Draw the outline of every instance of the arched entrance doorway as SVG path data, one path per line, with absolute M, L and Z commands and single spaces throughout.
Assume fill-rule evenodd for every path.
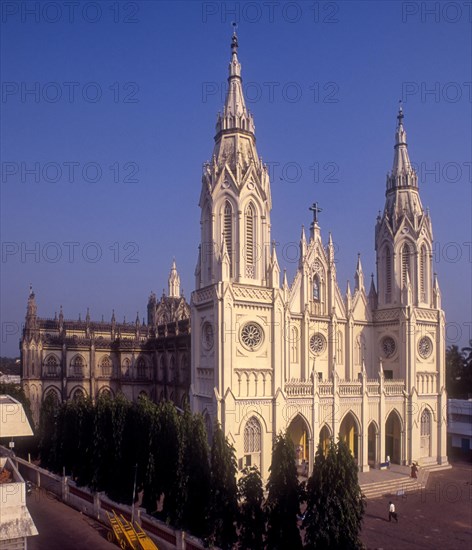
M 378 461 L 377 456 L 377 446 L 378 430 L 375 422 L 370 422 L 368 429 L 368 465 L 374 467 Z
M 325 456 L 326 456 L 332 436 L 330 431 L 327 425 L 324 425 L 320 431 L 319 442 L 322 451 Z
M 358 425 L 355 418 L 353 414 L 348 412 L 341 423 L 339 434 L 340 438 L 347 444 L 350 451 L 354 457 L 358 462 L 358 437 L 359 433 L 358 429 Z
M 386 457 L 389 456 L 391 462 L 399 464 L 401 463 L 401 421 L 398 413 L 394 410 L 392 410 L 387 418 L 385 426 L 385 449 Z
M 296 455 L 296 460 L 297 466 L 304 466 L 308 464 L 309 456 L 309 433 L 306 421 L 298 414 L 291 422 L 288 428 L 287 432 L 295 447 Z

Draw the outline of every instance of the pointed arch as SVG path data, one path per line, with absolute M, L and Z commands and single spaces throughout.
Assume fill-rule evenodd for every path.
M 112 362 L 110 356 L 106 355 L 99 360 L 99 371 L 100 369 L 99 375 L 106 376 L 110 376 L 112 373 Z
M 321 302 L 321 284 L 320 277 L 318 273 L 316 273 L 313 278 L 313 300 L 317 302 Z
M 131 376 L 130 375 L 130 369 L 131 363 L 129 358 L 125 358 L 122 362 L 122 376 L 127 377 Z
M 419 268 L 420 276 L 420 301 L 427 302 L 428 298 L 428 282 L 429 278 L 428 269 L 428 255 L 426 246 L 423 243 L 420 248 Z
M 301 465 L 309 461 L 309 442 L 311 437 L 309 424 L 306 419 L 301 413 L 297 413 L 293 418 L 288 425 L 287 432 L 295 447 L 297 464 Z
M 326 456 L 329 446 L 331 440 L 332 440 L 333 436 L 332 431 L 329 425 L 325 423 L 321 428 L 319 434 L 319 443 L 322 453 Z
M 425 407 L 421 414 L 420 423 L 420 454 L 422 458 L 426 458 L 431 456 L 431 447 L 432 425 L 433 417 L 429 408 Z
M 223 225 L 224 239 L 230 262 L 230 276 L 233 277 L 233 244 L 234 240 L 233 229 L 233 209 L 231 204 L 229 200 L 226 200 L 224 204 L 223 217 Z
M 245 223 L 245 250 L 246 272 L 246 277 L 251 278 L 255 278 L 256 274 L 255 257 L 256 227 L 256 211 L 252 202 L 249 202 L 245 210 L 245 215 L 244 219 Z
M 402 451 L 402 426 L 403 424 L 401 416 L 394 407 L 389 413 L 386 419 L 385 426 L 385 446 L 386 458 L 389 457 L 391 462 L 399 464 L 401 463 Z
M 378 453 L 378 448 L 379 428 L 374 419 L 368 424 L 368 461 L 369 465 L 374 466 L 379 462 Z
M 349 409 L 344 416 L 340 424 L 339 437 L 341 439 L 346 443 L 351 453 L 356 460 L 360 459 L 359 458 L 359 435 L 360 431 L 359 428 L 360 424 L 358 419 L 356 415 Z
M 338 331 L 337 333 L 336 344 L 336 358 L 337 364 L 342 364 L 343 362 L 343 338 L 342 331 Z
M 404 243 L 401 250 L 401 259 L 402 289 L 407 283 L 407 277 L 411 282 L 411 264 L 410 266 L 411 250 L 409 243 Z
M 74 376 L 83 376 L 85 371 L 86 363 L 84 357 L 80 354 L 76 354 L 71 360 L 70 365 L 73 377 Z
M 45 358 L 44 362 L 45 372 L 46 376 L 54 376 L 58 373 L 59 363 L 57 358 L 54 354 L 50 354 Z
M 147 363 L 145 358 L 141 355 L 137 358 L 136 365 L 136 369 L 137 377 L 140 378 L 144 378 L 146 377 L 147 369 Z
M 296 326 L 292 326 L 290 329 L 290 353 L 292 365 L 298 363 L 298 353 L 299 335 L 298 330 Z
M 392 297 L 392 259 L 390 247 L 387 245 L 385 249 L 385 302 L 390 304 Z
M 256 416 L 251 416 L 244 426 L 244 467 L 249 466 L 256 466 L 260 469 L 260 463 L 262 448 L 262 428 L 260 423 Z
M 43 394 L 43 401 L 50 396 L 55 400 L 56 406 L 60 404 L 62 400 L 61 397 L 60 390 L 54 386 L 47 387 Z

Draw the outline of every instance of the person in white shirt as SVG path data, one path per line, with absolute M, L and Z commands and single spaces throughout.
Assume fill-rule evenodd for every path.
M 391 521 L 392 517 L 394 518 L 397 523 L 398 521 L 398 517 L 396 512 L 395 511 L 395 506 L 391 500 L 389 503 L 389 522 Z

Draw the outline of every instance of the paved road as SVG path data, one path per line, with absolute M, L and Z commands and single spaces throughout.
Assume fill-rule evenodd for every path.
M 472 549 L 472 465 L 468 463 L 453 463 L 453 469 L 430 473 L 426 490 L 408 493 L 402 497 L 384 497 L 368 500 L 361 538 L 368 549 L 403 550 L 438 549 L 445 550 Z M 388 500 L 394 501 L 398 515 L 398 523 L 388 521 Z
M 28 550 L 117 550 L 117 546 L 108 542 L 106 538 L 106 529 L 98 522 L 84 515 L 59 501 L 51 494 L 39 489 L 35 489 L 32 495 L 27 497 L 27 506 L 39 532 L 39 536 L 29 537 L 28 542 Z

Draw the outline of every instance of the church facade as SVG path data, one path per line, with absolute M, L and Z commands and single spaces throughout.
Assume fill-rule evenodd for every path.
M 102 392 L 122 392 L 132 400 L 144 393 L 154 400 L 170 399 L 181 407 L 188 398 L 193 411 L 203 414 L 209 430 L 218 421 L 236 450 L 239 466 L 256 465 L 267 478 L 274 436 L 287 430 L 295 444 L 300 468 L 311 470 L 318 443 L 324 446 L 339 435 L 346 440 L 362 472 L 377 467 L 388 458 L 398 464 L 446 464 L 445 319 L 438 282 L 432 267 L 432 225 L 429 213 L 422 208 L 416 173 L 410 163 L 402 110 L 398 111 L 392 171 L 387 176 L 384 208 L 375 224 L 376 275 L 366 282 L 360 258 L 357 263 L 354 286 L 342 294 L 337 281 L 334 245 L 331 235 L 323 235 L 318 220 L 319 206 L 313 205 L 313 221 L 308 233 L 301 231 L 298 269 L 291 283 L 280 269 L 275 245 L 271 240 L 271 190 L 268 170 L 257 153 L 253 117 L 245 106 L 238 53 L 237 35 L 233 35 L 226 102 L 217 119 L 215 142 L 211 160 L 204 164 L 200 197 L 201 239 L 190 306 L 180 294 L 180 282 L 174 263 L 171 269 L 168 296 L 149 297 L 147 322 L 117 323 L 113 314 L 111 321 L 92 322 L 88 313 L 85 320 L 65 320 L 62 312 L 52 320 L 38 317 L 34 293 L 30 293 L 21 347 L 23 384 L 37 418 L 41 402 L 50 391 L 61 401 L 83 395 L 95 398 Z
M 211 160 L 204 165 L 200 198 L 201 218 L 201 240 L 196 271 L 196 288 L 191 297 L 192 359 L 191 407 L 204 415 L 209 426 L 217 419 L 235 447 L 240 467 L 256 464 L 266 478 L 270 464 L 273 438 L 287 429 L 296 446 L 298 463 L 311 470 L 316 449 L 339 435 L 346 440 L 362 471 L 377 467 L 389 457 L 394 463 L 446 464 L 445 320 L 438 281 L 432 270 L 432 228 L 430 216 L 422 207 L 416 174 L 410 162 L 401 107 L 395 135 L 393 167 L 387 178 L 385 206 L 374 227 L 377 262 L 376 280 L 366 281 L 359 257 L 353 287 L 342 294 L 337 283 L 333 241 L 330 234 L 324 242 L 317 216 L 319 206 L 313 205 L 314 219 L 308 235 L 301 231 L 298 271 L 291 283 L 281 274 L 275 244 L 271 244 L 271 194 L 268 170 L 256 152 L 254 119 L 245 106 L 238 53 L 237 35 L 233 35 L 226 102 L 217 119 L 215 143 Z

